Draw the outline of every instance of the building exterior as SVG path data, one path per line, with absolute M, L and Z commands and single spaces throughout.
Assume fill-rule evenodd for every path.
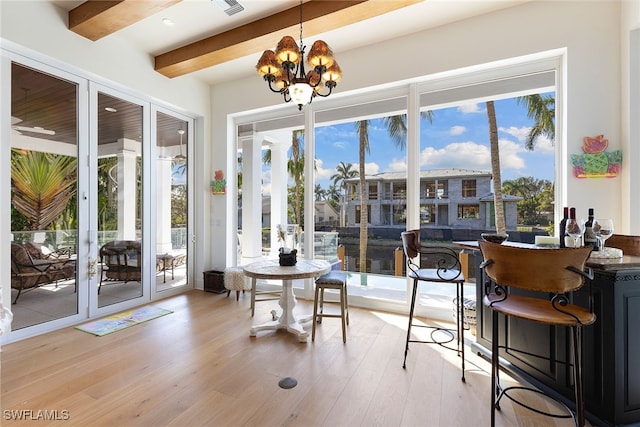
M 476 229 L 490 229 L 495 227 L 491 182 L 492 176 L 490 172 L 459 169 L 439 169 L 420 171 L 420 226 L 446 226 Z M 369 226 L 381 226 L 405 225 L 407 203 L 406 172 L 385 172 L 366 177 L 367 189 L 367 203 Z M 360 223 L 360 185 L 359 178 L 353 178 L 345 181 L 347 185 L 345 202 L 346 218 L 346 226 L 353 226 Z M 517 203 L 521 198 L 504 194 L 505 216 L 507 230 L 514 230 L 517 226 Z

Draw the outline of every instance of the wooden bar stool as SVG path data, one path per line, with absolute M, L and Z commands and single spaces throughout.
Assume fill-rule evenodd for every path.
M 315 338 L 316 323 L 321 323 L 323 317 L 341 318 L 342 324 L 342 330 L 343 342 L 346 343 L 346 327 L 349 323 L 348 301 L 347 288 L 346 273 L 342 271 L 332 271 L 320 277 L 315 281 L 316 288 L 315 291 L 312 333 L 312 342 Z M 323 308 L 324 302 L 329 302 L 324 300 L 324 289 L 334 289 L 339 291 L 340 314 L 331 314 L 323 312 Z
M 500 409 L 499 402 L 503 396 L 528 409 L 543 415 L 559 418 L 572 418 L 577 426 L 582 427 L 585 423 L 582 378 L 582 352 L 581 333 L 582 327 L 593 324 L 596 319 L 593 309 L 593 300 L 591 292 L 591 271 L 585 272 L 585 265 L 592 247 L 557 249 L 530 249 L 480 241 L 479 244 L 484 260 L 480 266 L 489 280 L 484 286 L 484 304 L 492 310 L 492 389 L 491 426 L 495 425 L 495 411 Z M 575 412 L 566 407 L 568 414 L 551 413 L 542 411 L 519 401 L 508 393 L 511 389 L 527 390 L 547 396 L 537 389 L 519 386 L 502 388 L 499 379 L 499 352 L 501 347 L 508 350 L 508 340 L 500 339 L 498 320 L 499 312 L 507 318 L 511 317 L 544 324 L 554 328 L 565 327 L 572 331 L 572 347 L 566 354 L 573 354 L 573 363 L 567 361 L 567 365 L 572 365 L 575 397 Z M 589 283 L 589 307 L 582 307 L 571 303 L 570 293 L 582 287 L 586 278 Z

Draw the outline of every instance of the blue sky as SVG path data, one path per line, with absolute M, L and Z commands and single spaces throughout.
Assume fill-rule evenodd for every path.
M 490 159 L 488 125 L 485 103 L 463 105 L 433 111 L 432 124 L 423 118 L 421 125 L 421 136 L 420 163 L 421 170 L 454 168 L 490 171 Z M 534 152 L 526 151 L 524 146 L 533 121 L 528 118 L 524 106 L 517 105 L 515 98 L 495 101 L 500 148 L 502 180 L 511 180 L 523 176 L 532 176 L 538 179 L 554 180 L 554 148 L 551 142 L 545 138 L 538 138 Z M 332 184 L 330 178 L 336 171 L 336 167 L 340 162 L 351 163 L 358 169 L 358 137 L 353 122 L 316 128 L 317 183 L 326 189 Z M 366 157 L 366 174 L 394 171 L 406 171 L 406 154 L 394 146 L 381 119 L 375 119 L 370 122 L 369 134 L 370 152 Z

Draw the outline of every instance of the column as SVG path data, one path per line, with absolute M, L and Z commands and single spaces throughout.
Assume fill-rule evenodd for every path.
M 288 223 L 287 206 L 288 186 L 287 155 L 288 151 L 291 146 L 291 133 L 288 138 L 284 135 L 278 135 L 276 140 L 273 135 L 268 139 L 269 147 L 271 151 L 271 198 L 270 202 L 271 214 L 271 232 L 270 237 L 271 255 L 276 256 L 281 243 L 278 242 L 277 231 L 278 223 L 284 226 Z
M 137 170 L 137 159 L 138 155 L 135 151 L 123 150 L 117 154 L 118 162 L 117 172 L 118 224 L 118 240 L 136 240 L 137 200 L 138 179 Z
M 162 156 L 157 159 L 156 168 L 156 209 L 157 213 L 156 220 L 156 254 L 162 254 L 171 252 L 172 248 L 171 233 L 171 202 L 172 180 L 172 158 L 167 156 Z
M 253 133 L 247 137 L 240 138 L 240 144 L 242 148 L 242 171 L 243 175 L 242 184 L 242 236 L 241 240 L 242 246 L 242 264 L 254 261 L 262 256 L 261 240 L 262 230 L 262 193 L 261 186 L 262 164 L 261 157 L 262 147 L 262 138 L 258 135 Z

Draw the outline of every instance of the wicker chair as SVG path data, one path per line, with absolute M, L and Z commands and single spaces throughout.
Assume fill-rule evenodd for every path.
M 104 280 L 125 282 L 134 281 L 140 282 L 142 270 L 141 267 L 142 260 L 141 247 L 141 242 L 137 241 L 123 240 L 117 240 L 105 243 L 100 249 L 101 271 L 100 282 L 98 291 L 99 293 Z
M 70 279 L 75 278 L 76 262 L 67 254 L 63 254 L 44 250 L 40 245 L 31 243 L 21 243 L 11 242 L 11 287 L 18 291 L 18 292 L 12 304 L 16 304 L 19 297 L 24 290 L 33 289 L 48 284 Z

